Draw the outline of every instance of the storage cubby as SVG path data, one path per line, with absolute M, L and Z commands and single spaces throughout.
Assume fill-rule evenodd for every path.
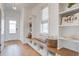
M 48 51 L 47 55 L 50 56 L 56 56 L 56 53 L 51 53 L 53 52 Z
M 36 44 L 38 43 L 34 43 L 34 46 L 38 45 Z
M 28 40 L 28 44 L 41 55 L 44 56 L 48 55 L 47 54 L 47 49 L 46 45 L 42 42 L 39 41 L 35 39 L 30 39 L 30 37 Z

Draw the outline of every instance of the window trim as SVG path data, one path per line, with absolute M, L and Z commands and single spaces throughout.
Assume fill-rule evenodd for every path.
M 16 30 L 16 21 L 14 20 L 9 20 L 9 34 L 15 34 L 17 31 Z M 15 25 L 15 29 L 11 29 L 10 25 L 11 26 L 12 25 L 11 21 L 15 22 L 15 23 L 12 24 L 15 24 L 14 27 Z M 15 32 L 11 32 L 11 30 L 15 30 Z
M 43 8 L 42 9 L 43 12 L 43 9 L 48 8 L 48 15 L 47 20 L 43 20 L 43 18 L 40 19 L 42 19 L 40 25 L 40 34 L 44 34 L 48 35 L 49 33 L 49 10 L 48 6 L 46 6 Z M 43 25 L 44 23 L 48 23 L 48 32 L 46 33 L 43 32 Z M 41 11 L 41 15 L 43 14 Z M 41 17 L 42 17 L 43 16 L 41 16 Z M 41 26 L 42 26 L 42 27 L 41 28 Z

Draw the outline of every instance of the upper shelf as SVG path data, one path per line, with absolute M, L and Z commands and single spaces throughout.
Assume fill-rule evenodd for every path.
M 67 10 L 60 12 L 59 13 L 60 15 L 72 13 L 72 14 L 75 13 L 79 12 L 79 7 L 74 7 L 76 8 L 71 8 Z
M 79 25 L 59 25 L 59 27 L 76 27 L 74 26 L 79 27 Z
M 78 42 L 79 44 L 79 39 L 68 39 L 61 37 L 58 39 L 63 40 L 69 41 Z

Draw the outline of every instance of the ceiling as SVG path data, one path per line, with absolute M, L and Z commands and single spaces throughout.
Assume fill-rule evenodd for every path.
M 5 8 L 6 10 L 9 9 L 7 10 L 12 9 L 12 8 L 14 5 L 17 9 L 25 7 L 26 8 L 32 8 L 38 4 L 40 3 L 14 3 L 16 4 L 12 3 L 3 3 L 4 10 Z

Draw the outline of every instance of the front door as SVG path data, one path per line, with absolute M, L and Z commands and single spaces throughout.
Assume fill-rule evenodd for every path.
M 6 28 L 5 31 L 6 32 L 6 42 L 7 40 L 16 40 L 19 39 L 19 35 L 20 35 L 20 14 L 17 12 L 16 11 L 11 11 L 11 14 L 10 11 L 9 12 L 7 11 L 5 14 L 6 15 L 5 19 L 6 19 L 5 23 L 7 24 L 5 25 L 6 27 L 5 28 Z M 9 13 L 9 14 L 8 14 Z

